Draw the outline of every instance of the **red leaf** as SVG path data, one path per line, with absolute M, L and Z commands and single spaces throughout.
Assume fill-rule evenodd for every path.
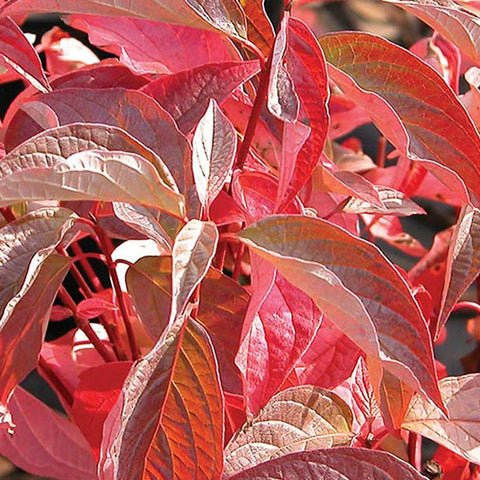
M 415 390 L 419 390 L 438 405 L 442 406 L 433 359 L 432 343 L 425 320 L 406 282 L 395 268 L 375 246 L 350 234 L 329 222 L 315 218 L 283 215 L 285 216 L 272 216 L 258 222 L 239 233 L 239 237 L 257 254 L 271 262 L 287 279 L 310 295 L 316 302 L 319 308 L 345 333 L 372 357 L 379 358 L 376 348 L 380 347 L 383 366 L 408 384 Z M 390 328 L 394 317 L 396 329 Z M 361 302 L 364 312 L 356 302 Z
M 85 320 L 89 320 L 100 316 L 109 311 L 118 310 L 118 307 L 114 304 L 110 302 L 98 297 L 94 297 L 83 300 L 78 304 L 75 313 L 78 318 Z
M 403 153 L 418 161 L 465 200 L 464 182 L 471 191 L 476 192 L 480 190 L 480 170 L 474 159 L 480 155 L 480 138 L 467 112 L 454 93 L 434 70 L 414 55 L 377 36 L 354 32 L 326 35 L 319 40 L 330 65 L 329 72 L 332 78 L 350 98 L 367 108 L 372 119 L 387 138 Z M 444 166 L 456 173 L 446 170 Z
M 279 58 L 272 71 L 273 77 L 281 80 L 282 88 L 290 83 L 291 87 L 285 90 L 278 90 L 277 99 L 285 105 L 276 113 L 282 119 L 286 121 L 284 136 L 284 142 L 285 153 L 282 157 L 280 172 L 277 210 L 281 211 L 286 206 L 305 184 L 317 162 L 323 149 L 328 129 L 328 116 L 326 105 L 329 94 L 325 60 L 322 52 L 313 34 L 302 22 L 286 16 L 282 24 L 277 40 L 280 50 L 277 55 L 282 55 L 282 62 Z M 298 95 L 299 105 L 291 104 L 294 92 Z M 290 140 L 299 135 L 291 147 L 285 140 Z M 281 43 L 285 44 L 283 53 Z M 304 127 L 310 127 L 309 131 Z M 271 86 L 275 85 L 274 81 Z
M 285 480 L 304 480 L 310 478 L 321 480 L 339 479 L 346 480 L 424 480 L 424 477 L 408 464 L 385 452 L 359 448 L 337 447 L 339 448 L 317 450 L 290 454 L 264 463 L 233 476 L 228 480 L 268 480 L 272 479 Z
M 222 103 L 233 90 L 245 82 L 259 71 L 259 61 L 249 61 L 247 62 L 228 62 L 203 65 L 196 68 L 165 76 L 152 82 L 143 88 L 144 92 L 151 96 L 166 110 L 170 113 L 177 123 L 181 131 L 185 133 L 190 131 L 198 122 L 205 111 L 211 98 L 215 99 L 218 104 Z
M 77 426 L 78 426 L 89 443 L 95 458 L 98 462 L 100 455 L 100 446 L 102 441 L 103 427 L 104 422 L 108 414 L 116 402 L 124 381 L 130 371 L 132 364 L 131 362 L 115 362 L 101 365 L 87 369 L 80 373 L 79 378 L 79 383 L 75 391 L 71 414 Z
M 0 18 L 0 57 L 6 64 L 40 91 L 45 92 L 50 91 L 50 86 L 43 70 L 40 58 L 34 48 L 17 25 L 8 17 Z
M 99 471 L 100 479 L 137 480 L 144 478 L 169 478 L 176 479 L 199 478 L 220 480 L 223 463 L 223 398 L 219 382 L 216 361 L 211 344 L 203 328 L 191 320 L 180 332 L 171 331 L 163 344 L 159 342 L 147 356 L 134 365 L 128 377 L 119 399 L 106 420 Z
M 54 305 L 51 310 L 50 316 L 50 320 L 54 322 L 61 321 L 73 316 L 73 312 L 68 308 L 60 305 Z
M 67 19 L 67 23 L 73 27 L 88 33 L 90 42 L 94 45 L 119 56 L 122 63 L 130 66 L 135 71 L 141 73 L 174 73 L 211 63 L 227 62 L 241 59 L 231 42 L 225 36 L 215 32 L 205 31 L 189 27 L 136 18 L 123 17 L 119 18 L 90 15 L 70 15 Z M 195 49 L 195 55 L 191 54 L 192 45 Z M 163 48 L 166 44 L 170 48 Z
M 76 426 L 61 415 L 55 412 L 23 389 L 18 386 L 9 403 L 9 407 L 17 423 L 14 435 L 10 436 L 4 431 L 0 430 L 0 453 L 9 459 L 19 467 L 35 475 L 46 476 L 61 480 L 96 480 L 96 465 L 88 444 Z

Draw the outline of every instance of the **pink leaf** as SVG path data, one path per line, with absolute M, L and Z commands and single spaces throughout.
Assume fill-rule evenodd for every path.
M 89 320 L 97 317 L 102 315 L 108 311 L 118 310 L 118 307 L 112 303 L 108 301 L 98 297 L 93 297 L 81 301 L 77 306 L 75 313 L 77 317 L 85 320 Z
M 276 113 L 288 123 L 293 125 L 285 125 L 284 142 L 294 136 L 299 136 L 293 145 L 285 144 L 289 147 L 282 156 L 282 163 L 280 171 L 278 200 L 276 201 L 279 212 L 285 207 L 306 183 L 322 152 L 328 129 L 328 116 L 326 105 L 329 95 L 325 59 L 312 32 L 300 21 L 286 16 L 277 39 L 277 44 L 283 42 L 284 46 L 280 46 L 278 56 L 283 56 L 282 61 L 278 58 L 274 66 L 271 87 L 276 86 L 275 77 L 282 81 L 277 85 L 291 85 L 286 90 L 280 91 L 276 88 L 278 101 L 287 103 Z M 299 104 L 289 105 L 294 97 L 293 92 L 298 96 Z M 303 128 L 295 124 L 297 121 Z M 304 127 L 310 127 L 310 132 Z
M 23 389 L 18 386 L 9 403 L 9 407 L 17 423 L 14 435 L 10 436 L 4 431 L 0 431 L 0 453 L 9 459 L 18 466 L 32 474 L 51 477 L 61 480 L 93 480 L 97 478 L 95 462 L 87 442 L 76 426 L 61 415 L 52 410 Z
M 433 359 L 432 343 L 423 315 L 406 282 L 394 267 L 375 246 L 346 232 L 324 220 L 299 216 L 271 216 L 240 232 L 239 237 L 256 253 L 275 265 L 283 275 L 295 285 L 311 295 L 321 310 L 345 333 L 371 356 L 379 358 L 376 348 L 380 347 L 382 362 L 385 367 L 413 388 L 422 392 L 438 405 L 442 406 Z M 392 330 L 390 326 L 394 317 L 396 328 Z
M 245 82 L 259 71 L 259 64 L 256 60 L 246 62 L 227 62 L 204 65 L 188 70 L 165 76 L 148 84 L 143 91 L 154 98 L 162 107 L 170 113 L 177 123 L 181 131 L 185 133 L 190 131 L 197 123 L 205 111 L 211 98 L 215 99 L 218 104 L 222 103 L 233 90 Z
M 272 479 L 285 480 L 304 480 L 308 478 L 314 478 L 318 480 L 332 480 L 336 479 L 349 480 L 424 480 L 424 477 L 408 464 L 385 452 L 359 448 L 338 447 L 333 449 L 316 450 L 309 452 L 303 452 L 293 453 L 264 463 L 233 476 L 228 480 L 268 480 Z
M 98 461 L 100 454 L 100 446 L 102 441 L 103 425 L 106 418 L 116 401 L 132 365 L 132 362 L 116 362 L 105 364 L 87 369 L 80 373 L 79 378 L 79 383 L 75 391 L 71 414 L 77 426 L 78 426 L 89 443 L 96 460 Z
M 87 32 L 91 43 L 107 51 L 118 55 L 123 63 L 130 66 L 139 73 L 174 73 L 211 63 L 225 62 L 241 59 L 230 41 L 224 36 L 216 32 L 204 31 L 194 28 L 142 19 L 125 17 L 119 18 L 88 15 L 72 15 L 67 18 L 68 24 L 75 28 Z M 195 55 L 190 54 L 193 44 L 195 48 Z M 162 47 L 169 44 L 169 48 Z
M 207 212 L 212 202 L 217 196 L 231 173 L 236 151 L 236 134 L 234 128 L 219 108 L 216 102 L 212 99 L 206 112 L 197 125 L 193 139 L 192 165 L 196 188 L 201 203 Z
M 45 92 L 50 91 L 50 86 L 43 70 L 40 58 L 34 48 L 27 39 L 20 29 L 9 17 L 4 18 L 0 18 L 0 57 L 6 64 L 40 91 Z

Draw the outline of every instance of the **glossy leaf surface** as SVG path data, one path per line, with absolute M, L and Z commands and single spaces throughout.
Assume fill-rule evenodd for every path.
M 193 139 L 193 152 L 192 164 L 195 184 L 200 201 L 203 206 L 207 210 L 220 191 L 231 172 L 236 150 L 236 134 L 232 125 L 219 108 L 215 101 L 211 100 L 205 114 L 197 125 Z

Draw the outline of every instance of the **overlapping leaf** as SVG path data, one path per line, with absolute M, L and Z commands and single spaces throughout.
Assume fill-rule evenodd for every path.
M 269 102 L 275 114 L 287 122 L 284 141 L 290 141 L 293 136 L 297 136 L 296 146 L 290 146 L 282 157 L 279 182 L 279 191 L 277 204 L 280 211 L 285 207 L 305 184 L 320 157 L 328 130 L 328 115 L 326 107 L 329 94 L 325 60 L 316 40 L 310 30 L 300 21 L 286 16 L 276 41 L 276 61 L 273 66 Z
M 424 318 L 408 286 L 399 273 L 375 246 L 348 233 L 344 230 L 324 220 L 299 216 L 271 216 L 251 226 L 239 233 L 239 238 L 259 255 L 273 263 L 287 279 L 310 295 L 329 319 L 370 355 L 381 359 L 384 366 L 414 389 L 422 391 L 438 405 L 442 405 L 434 366 L 432 344 Z M 393 321 L 396 329 L 390 328 Z
M 442 299 L 438 316 L 435 320 L 435 329 L 432 328 L 437 339 L 448 318 L 454 305 L 478 275 L 480 267 L 480 209 L 470 206 L 465 206 L 461 212 L 456 226 L 451 236 L 446 264 L 445 281 L 443 287 Z
M 480 21 L 478 16 L 470 12 L 454 1 L 448 0 L 432 0 L 417 2 L 405 0 L 384 0 L 398 6 L 417 17 L 429 25 L 438 32 L 458 46 L 460 50 L 471 58 L 476 61 L 480 60 Z
M 326 35 L 319 40 L 330 66 L 329 72 L 332 78 L 350 98 L 367 108 L 370 116 L 385 136 L 401 151 L 414 159 L 421 159 L 426 167 L 465 200 L 465 193 L 462 181 L 475 193 L 480 190 L 480 170 L 474 159 L 480 155 L 480 138 L 472 121 L 462 104 L 438 73 L 411 53 L 379 37 L 369 34 L 352 32 Z
M 193 139 L 193 152 L 192 164 L 195 184 L 201 204 L 208 211 L 210 205 L 222 188 L 231 172 L 236 150 L 236 134 L 232 125 L 219 108 L 215 100 L 211 100 L 205 114 L 197 125 Z
M 30 101 L 21 102 L 19 110 L 9 123 L 6 135 L 6 142 L 8 150 L 20 143 L 41 132 L 44 125 L 38 124 L 38 115 L 33 118 L 27 114 L 38 107 L 39 103 L 47 106 L 54 114 L 59 126 L 75 123 L 93 123 L 119 127 L 127 132 L 137 140 L 158 154 L 173 176 L 179 188 L 183 191 L 184 185 L 184 163 L 190 156 L 190 149 L 186 140 L 176 127 L 170 116 L 150 97 L 141 92 L 119 88 L 102 89 L 80 88 L 64 88 L 46 95 L 37 95 Z
M 183 217 L 183 197 L 164 182 L 169 181 L 173 184 L 170 174 L 161 161 L 154 153 L 121 129 L 95 124 L 74 124 L 52 129 L 35 136 L 12 151 L 0 163 L 0 204 L 6 205 L 22 201 L 45 199 L 80 200 L 129 201 L 133 203 L 142 203 L 162 209 L 177 216 Z
M 106 420 L 100 465 L 100 480 L 140 480 L 145 478 L 200 479 L 220 479 L 223 463 L 223 401 L 213 349 L 204 329 L 193 321 L 189 321 L 188 326 L 179 328 L 178 322 L 163 343 L 159 342 L 147 356 L 136 364 L 129 375 L 118 401 Z
M 0 9 L 0 13 L 4 15 L 60 12 L 65 13 L 72 13 L 127 17 L 134 17 L 207 29 L 217 29 L 235 37 L 246 38 L 246 31 L 244 15 L 235 0 L 210 0 L 201 2 L 196 0 L 150 0 L 133 3 L 127 0 L 67 0 L 60 4 L 55 0 L 7 0 Z
M 196 220 L 191 220 L 179 233 L 175 240 L 172 253 L 172 306 L 170 314 L 169 324 L 173 325 L 177 316 L 182 314 L 194 291 L 206 274 L 215 253 L 217 243 L 219 234 L 215 225 L 213 222 L 203 222 Z
M 214 98 L 219 105 L 233 90 L 257 73 L 259 69 L 259 61 L 247 61 L 245 62 L 228 62 L 208 64 L 163 77 L 148 84 L 143 91 L 157 100 L 160 105 L 172 115 L 182 132 L 189 132 L 197 123 L 206 110 L 210 100 Z
M 325 449 L 308 452 L 293 453 L 264 463 L 231 477 L 230 480 L 269 480 L 273 478 L 280 480 L 303 480 L 309 478 L 320 480 L 340 479 L 345 480 L 369 480 L 373 479 L 390 480 L 424 480 L 424 477 L 408 464 L 385 452 L 359 448 L 338 447 L 333 449 Z
M 18 259 L 12 258 L 14 250 L 7 253 L 8 262 L 1 267 L 3 271 L 10 271 L 10 279 L 17 295 L 14 297 L 10 294 L 4 299 L 9 301 L 2 312 L 2 317 L 0 321 L 0 366 L 2 374 L 0 378 L 0 411 L 5 406 L 13 390 L 36 366 L 48 323 L 50 310 L 59 288 L 68 271 L 71 262 L 65 257 L 57 255 L 51 255 L 43 259 L 41 253 L 37 255 L 20 255 Z M 55 243 L 44 245 L 44 255 L 48 256 Z M 46 240 L 47 232 L 38 231 L 39 241 Z M 0 424 L 9 419 L 0 414 Z M 9 270 L 15 266 L 19 267 L 19 271 Z M 29 267 L 28 274 L 22 267 Z M 7 289 L 2 290 L 3 297 Z M 18 421 L 14 417 L 12 422 Z M 54 233 L 59 234 L 58 230 Z
M 36 88 L 41 91 L 46 92 L 50 91 L 50 86 L 43 70 L 40 58 L 33 47 L 18 26 L 9 17 L 0 19 L 0 58 L 22 77 L 24 78 Z
M 478 407 L 478 401 L 480 394 L 480 374 L 474 374 L 457 377 L 446 377 L 439 382 L 441 392 L 449 414 L 448 421 L 438 409 L 418 396 L 414 396 L 402 427 L 431 439 L 464 457 L 471 462 L 480 463 L 480 413 Z
M 239 432 L 229 443 L 225 449 L 225 460 L 224 477 L 229 478 L 242 471 L 269 460 L 297 451 L 311 450 L 336 446 L 348 445 L 352 437 L 352 413 L 343 400 L 329 391 L 309 386 L 300 386 L 285 390 L 275 395 L 253 420 L 246 425 Z
M 0 430 L 0 454 L 7 457 L 18 466 L 31 473 L 37 475 L 52 477 L 59 480 L 91 480 L 96 478 L 96 465 L 88 444 L 76 426 L 65 418 L 19 387 L 12 396 L 9 406 L 17 424 L 13 437 L 5 431 Z
M 216 32 L 211 32 L 189 27 L 157 22 L 144 19 L 121 17 L 123 18 L 104 17 L 92 15 L 70 15 L 67 20 L 70 26 L 89 33 L 90 43 L 119 56 L 121 61 L 140 73 L 154 72 L 159 73 L 173 73 L 193 68 L 204 64 L 237 60 L 241 59 L 229 39 Z M 195 55 L 190 55 L 193 44 L 195 48 Z M 166 44 L 170 48 L 163 48 Z

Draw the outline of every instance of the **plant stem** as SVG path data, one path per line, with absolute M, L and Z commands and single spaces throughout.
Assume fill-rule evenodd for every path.
M 480 305 L 474 302 L 466 301 L 456 303 L 453 307 L 451 313 L 455 312 L 461 309 L 469 309 L 473 310 L 478 314 L 480 314 Z
M 130 322 L 127 305 L 125 299 L 124 293 L 121 288 L 114 262 L 111 255 L 114 249 L 113 245 L 109 237 L 106 236 L 101 228 L 96 224 L 95 229 L 102 251 L 105 255 L 108 269 L 112 283 L 113 288 L 117 297 L 123 322 L 125 327 L 132 357 L 133 360 L 137 360 L 140 356 L 140 352 L 137 345 L 133 328 Z
M 85 259 L 84 253 L 80 246 L 77 242 L 73 242 L 70 246 L 73 252 L 78 259 L 87 277 L 91 283 L 96 292 L 101 291 L 103 287 L 100 280 L 96 274 L 92 267 L 86 258 Z
M 0 212 L 4 218 L 7 223 L 11 223 L 12 222 L 16 219 L 11 210 L 10 207 L 0 207 Z
M 76 315 L 76 304 L 68 292 L 65 287 L 61 286 L 58 293 L 61 300 L 73 313 L 75 321 L 82 332 L 86 335 L 88 339 L 103 359 L 107 362 L 113 362 L 117 360 L 115 356 L 100 339 L 92 327 L 89 321 Z
M 412 432 L 408 432 L 408 443 L 407 448 L 409 461 L 412 466 L 419 472 L 420 472 L 422 468 L 421 455 L 421 450 L 422 438 L 419 434 Z
M 237 168 L 242 169 L 247 157 L 249 150 L 263 106 L 267 94 L 270 74 L 273 56 L 273 45 L 269 57 L 262 70 L 256 97 L 248 122 L 243 140 L 240 147 L 237 159 Z

